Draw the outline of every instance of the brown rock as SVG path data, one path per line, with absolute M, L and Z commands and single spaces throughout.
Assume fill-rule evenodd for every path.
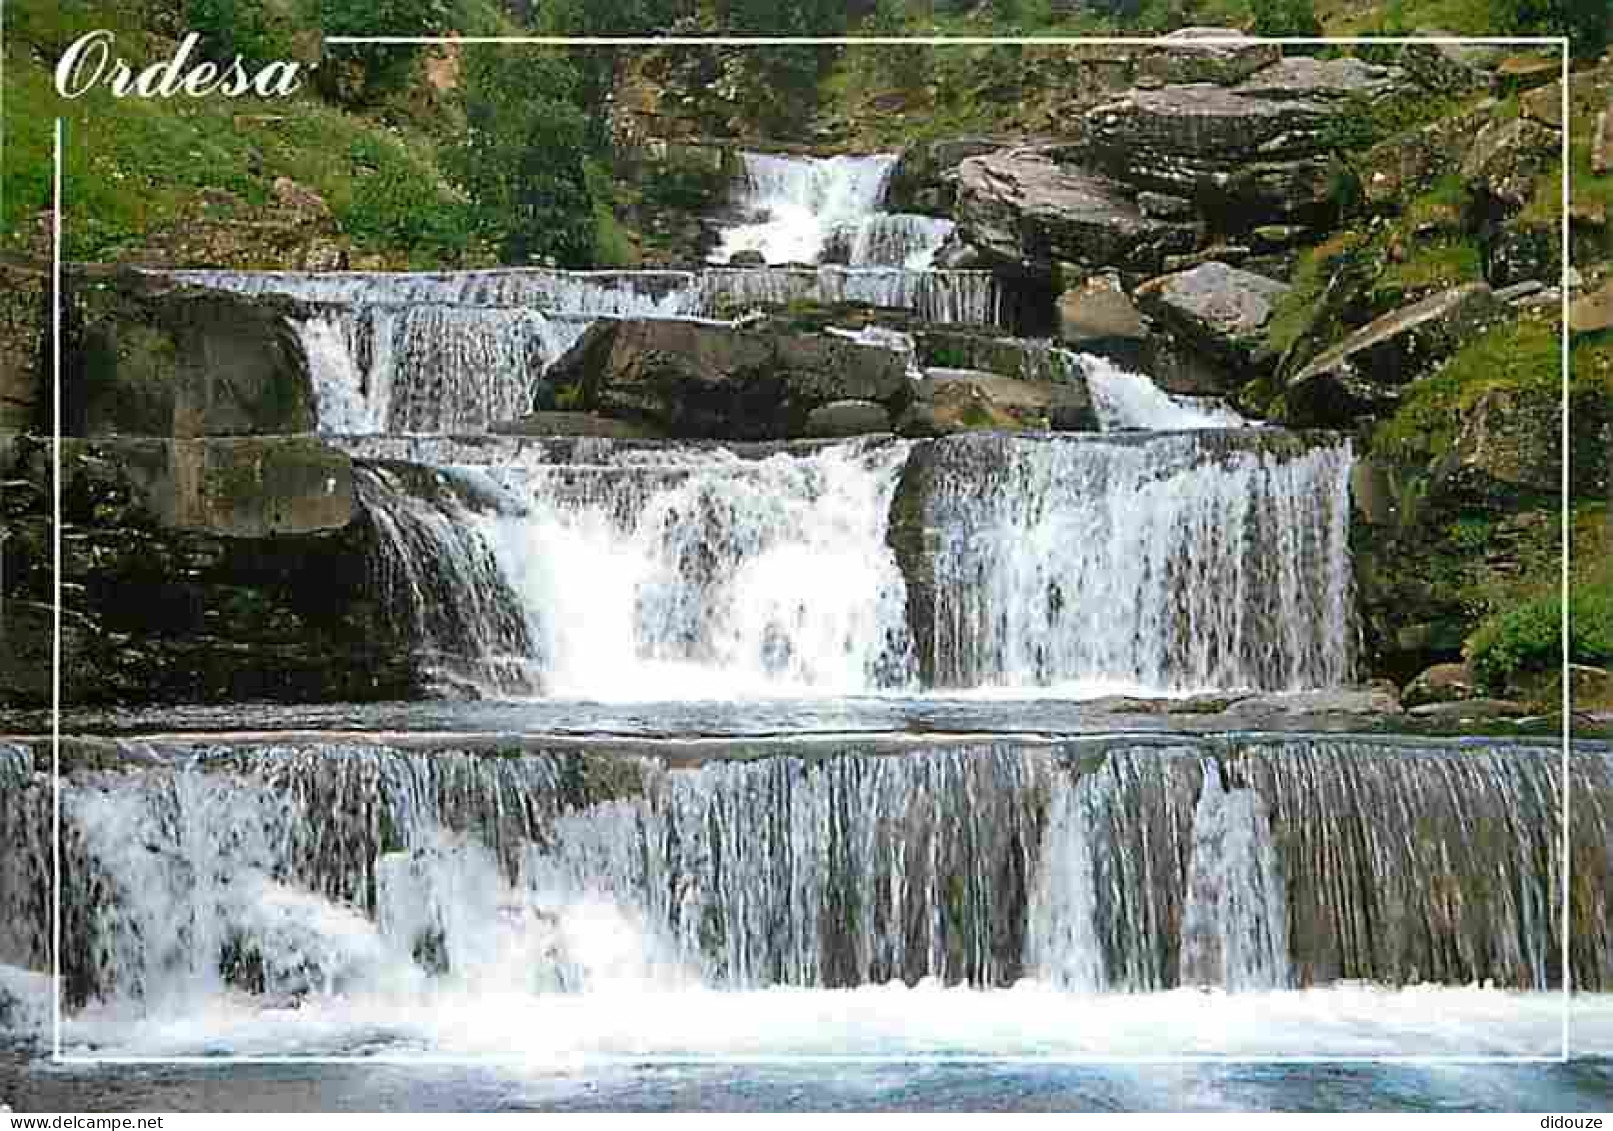
M 1430 666 L 1408 683 L 1401 696 L 1402 704 L 1409 709 L 1431 703 L 1451 702 L 1472 699 L 1477 694 L 1476 685 L 1470 670 L 1465 663 L 1445 663 Z
M 1598 290 L 1583 295 L 1570 306 L 1570 331 L 1576 334 L 1593 334 L 1613 328 L 1613 279 L 1609 279 Z

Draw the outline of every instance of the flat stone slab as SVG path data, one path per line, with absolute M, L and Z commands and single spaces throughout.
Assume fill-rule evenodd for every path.
M 1146 311 L 1197 346 L 1229 359 L 1244 360 L 1262 343 L 1264 330 L 1281 298 L 1291 290 L 1287 284 L 1214 260 L 1181 272 L 1154 279 L 1137 288 L 1135 295 Z

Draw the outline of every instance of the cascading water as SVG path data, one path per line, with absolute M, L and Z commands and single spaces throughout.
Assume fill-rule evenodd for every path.
M 812 452 L 745 459 L 725 451 L 626 450 L 584 462 L 573 451 L 554 463 L 533 449 L 484 467 L 416 472 L 412 486 L 384 469 L 360 472 L 360 491 L 378 530 L 379 587 L 440 670 L 475 682 L 479 671 L 497 693 L 537 688 L 552 696 L 613 699 L 645 694 L 671 699 L 790 694 L 853 694 L 906 684 L 912 675 L 903 583 L 885 539 L 887 516 L 905 443 L 837 444 Z
M 1294 435 L 1246 433 L 1175 433 L 1133 440 L 966 436 L 932 448 L 923 523 L 937 544 L 927 569 L 935 596 L 923 632 L 931 638 L 935 682 L 943 686 L 1144 688 L 1157 691 L 1227 688 L 1293 689 L 1342 685 L 1353 672 L 1355 645 L 1348 546 L 1350 449 L 1343 439 L 1312 443 Z
M 615 753 L 411 752 L 379 745 L 245 746 L 176 765 L 170 752 L 134 773 L 80 771 L 65 783 L 67 969 L 78 1041 L 120 1040 L 141 1018 L 166 1019 L 226 992 L 248 992 L 273 1010 L 292 998 L 317 1012 L 338 998 L 390 1017 L 410 1008 L 429 1017 L 443 994 L 582 998 L 618 986 L 639 995 L 694 987 L 853 986 L 932 979 L 982 988 L 1034 981 L 1086 992 L 1210 985 L 1236 990 L 1367 978 L 1388 984 L 1483 982 L 1541 990 L 1560 983 L 1559 781 L 1554 749 L 1490 743 L 1276 737 L 1236 739 L 943 740 L 895 754 L 829 742 L 820 753 L 675 767 Z M 1604 852 L 1613 800 L 1613 757 L 1587 750 L 1573 760 L 1577 851 Z M 1576 933 L 1569 948 L 1576 985 L 1588 992 L 1613 983 L 1613 952 L 1602 938 Z M 1585 867 L 1572 880 L 1575 906 L 1606 906 L 1605 872 Z M 0 816 L 9 816 L 22 791 L 0 791 Z
M 1252 424 L 1217 398 L 1177 396 L 1166 393 L 1146 376 L 1124 370 L 1103 358 L 1092 355 L 1070 355 L 1073 364 L 1086 382 L 1101 429 L 1107 432 L 1131 430 L 1166 431 L 1247 427 Z
M 728 264 L 739 252 L 760 253 L 767 264 L 818 263 L 831 236 L 842 226 L 854 227 L 878 211 L 887 181 L 896 163 L 895 155 L 839 156 L 824 159 L 745 153 L 741 155 L 744 171 L 735 205 L 741 213 L 756 220 L 724 229 L 719 247 L 708 257 L 712 263 Z

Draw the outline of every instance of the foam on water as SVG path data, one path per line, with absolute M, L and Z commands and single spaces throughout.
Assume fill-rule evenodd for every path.
M 768 264 L 818 263 L 832 234 L 841 226 L 858 224 L 876 212 L 897 159 L 895 155 L 849 156 L 818 158 L 743 153 L 744 178 L 739 182 L 736 206 L 750 221 L 724 229 L 719 247 L 708 257 L 712 263 L 728 264 L 741 251 L 759 252 Z

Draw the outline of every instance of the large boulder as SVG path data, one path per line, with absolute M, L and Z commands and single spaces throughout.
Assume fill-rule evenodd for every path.
M 1086 112 L 1088 138 L 1101 167 L 1126 184 L 1193 199 L 1201 211 L 1226 222 L 1254 225 L 1312 212 L 1332 198 L 1332 128 L 1360 111 L 1360 105 L 1389 95 L 1397 88 L 1399 72 L 1350 59 L 1322 61 L 1298 56 L 1270 65 L 1235 88 L 1199 83 L 1136 90 Z
M 1287 284 L 1215 261 L 1178 273 L 1156 278 L 1137 288 L 1135 295 L 1145 311 L 1174 335 L 1233 370 L 1247 374 L 1263 345 L 1265 329 L 1279 300 L 1291 289 Z
M 72 597 L 64 618 L 64 695 L 75 704 L 167 702 L 210 703 L 265 699 L 300 702 L 411 698 L 424 690 L 417 662 L 375 591 L 375 523 L 357 506 L 347 459 L 307 438 L 198 439 L 104 438 L 66 441 L 62 449 L 62 580 Z M 6 539 L 5 647 L 0 647 L 0 697 L 23 707 L 48 704 L 48 687 L 25 676 L 51 638 L 37 631 L 55 580 L 51 557 L 53 452 L 48 442 L 25 438 L 14 445 L 9 467 L 3 466 Z
M 960 165 L 957 217 L 962 239 L 1007 269 L 1048 276 L 1059 261 L 1148 273 L 1158 272 L 1166 255 L 1187 253 L 1197 248 L 1204 235 L 1202 226 L 1147 218 L 1119 186 L 1101 177 L 1059 164 L 1047 152 L 1023 147 L 971 158 Z
M 1158 46 L 1147 51 L 1137 62 L 1137 73 L 1146 81 L 1171 84 L 1206 83 L 1232 86 L 1281 59 L 1280 45 L 1250 41 L 1245 33 L 1237 29 L 1210 27 L 1187 27 L 1158 38 Z
M 781 439 L 805 435 L 812 411 L 837 400 L 876 401 L 894 418 L 913 396 L 904 356 L 893 349 L 860 343 L 842 335 L 794 332 L 768 323 L 741 327 L 683 321 L 628 320 L 597 322 L 546 375 L 556 387 L 574 387 L 585 410 L 650 424 L 671 437 L 747 440 Z
M 1303 425 L 1346 426 L 1362 416 L 1380 415 L 1398 403 L 1401 387 L 1425 373 L 1486 327 L 1505 308 L 1485 283 L 1470 283 L 1439 293 L 1371 322 L 1313 360 L 1288 380 L 1286 399 L 1290 422 Z
M 1080 351 L 1107 357 L 1121 364 L 1136 368 L 1141 364 L 1147 336 L 1147 328 L 1140 312 L 1115 275 L 1107 273 L 1091 277 L 1080 286 L 1066 291 L 1057 299 L 1058 337 L 1065 345 Z
M 1507 211 L 1521 210 L 1533 197 L 1539 179 L 1560 156 L 1562 135 L 1559 131 L 1526 118 L 1518 118 L 1494 121 L 1479 132 L 1460 164 L 1460 173 L 1468 183 Z
M 965 159 L 991 152 L 1001 147 L 1002 143 L 986 137 L 964 136 L 917 142 L 907 147 L 900 156 L 886 186 L 885 207 L 890 211 L 950 216 L 956 197 L 959 167 Z
M 315 425 L 314 401 L 307 359 L 287 315 L 291 308 L 285 301 L 174 286 L 159 277 L 120 275 L 109 281 L 78 280 L 73 289 L 63 379 L 65 430 L 68 434 L 191 437 L 311 432 Z
M 976 370 L 943 368 L 931 368 L 927 372 L 917 391 L 920 398 L 930 403 L 939 432 L 949 432 L 968 428 L 1049 429 L 1061 431 L 1097 431 L 1098 423 L 1085 381 L 1057 382 L 1019 379 Z

